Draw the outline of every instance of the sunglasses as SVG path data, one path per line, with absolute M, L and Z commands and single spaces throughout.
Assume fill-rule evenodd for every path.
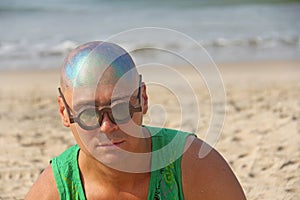
M 129 122 L 132 118 L 134 113 L 136 112 L 140 112 L 142 111 L 141 102 L 141 80 L 142 78 L 140 74 L 139 76 L 140 80 L 139 81 L 139 85 L 137 98 L 139 102 L 139 106 L 134 106 L 129 103 L 130 102 L 119 103 L 111 107 L 106 107 L 99 110 L 97 107 L 93 107 L 84 109 L 80 111 L 79 111 L 77 116 L 71 114 L 71 110 L 74 113 L 67 103 L 63 94 L 61 90 L 61 88 L 58 88 L 59 93 L 67 110 L 68 116 L 71 124 L 73 123 L 77 123 L 82 129 L 87 130 L 92 130 L 96 129 L 100 127 L 102 123 L 104 115 L 104 113 L 106 113 L 111 122 L 115 124 L 123 124 Z

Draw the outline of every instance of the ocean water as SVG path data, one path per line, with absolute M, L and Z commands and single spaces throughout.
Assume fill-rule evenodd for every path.
M 190 54 L 197 58 L 199 51 L 199 43 L 209 54 L 214 61 L 221 62 L 269 60 L 285 60 L 300 59 L 300 1 L 279 1 L 274 0 L 254 1 L 247 0 L 240 1 L 192 0 L 188 1 L 176 0 L 150 0 L 146 1 L 132 0 L 123 1 L 117 0 L 0 0 L 0 70 L 19 69 L 32 69 L 59 68 L 66 54 L 79 44 L 95 40 L 108 40 L 116 42 L 128 50 L 132 51 L 135 59 L 150 62 L 153 57 L 156 63 L 165 56 L 158 57 L 163 50 L 171 52 Z M 149 47 L 154 47 L 162 51 L 140 51 Z M 172 61 L 176 64 L 177 60 L 169 56 Z M 161 27 L 159 28 L 146 28 L 142 27 Z

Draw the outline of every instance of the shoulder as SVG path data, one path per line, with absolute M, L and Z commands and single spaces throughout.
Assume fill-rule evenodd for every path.
M 214 149 L 210 146 L 201 140 L 197 138 L 193 137 L 188 137 L 187 141 L 185 146 L 186 150 L 183 155 L 181 164 L 182 168 L 182 178 L 183 192 L 186 199 L 221 199 L 240 200 L 245 199 L 243 191 L 237 179 L 229 166 L 222 156 Z
M 25 198 L 25 200 L 33 200 L 37 199 L 44 200 L 50 200 L 59 199 L 59 196 L 55 181 L 51 165 L 49 165 L 40 175 L 32 187 L 29 191 Z

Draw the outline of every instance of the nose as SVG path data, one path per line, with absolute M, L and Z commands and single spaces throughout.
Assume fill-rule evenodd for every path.
M 100 130 L 102 132 L 107 134 L 117 130 L 118 128 L 118 126 L 112 122 L 108 116 L 108 114 L 106 113 L 103 114 L 103 119 L 101 123 Z

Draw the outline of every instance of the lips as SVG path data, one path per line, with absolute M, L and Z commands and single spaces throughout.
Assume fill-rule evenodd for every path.
M 118 146 L 122 144 L 123 143 L 124 143 L 123 139 L 122 141 L 111 141 L 113 142 L 99 144 L 98 146 L 103 147 L 109 147 Z
M 123 143 L 125 141 L 116 141 L 118 142 L 113 142 L 112 144 L 117 146 Z

